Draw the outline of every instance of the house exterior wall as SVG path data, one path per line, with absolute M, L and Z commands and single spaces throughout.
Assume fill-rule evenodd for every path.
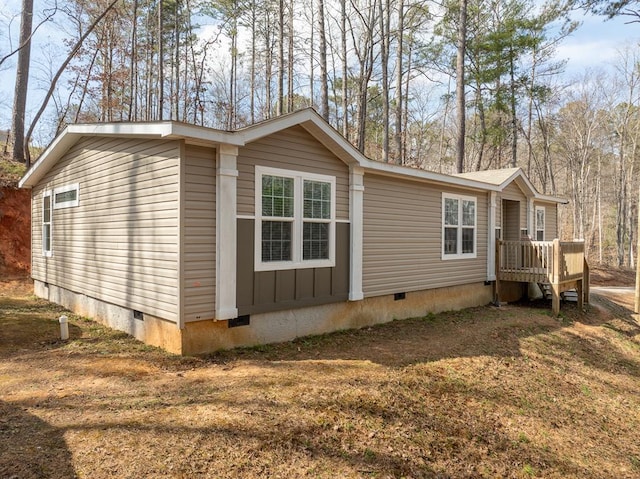
M 253 314 L 304 307 L 347 300 L 349 292 L 349 188 L 349 167 L 300 126 L 287 129 L 251 143 L 239 149 L 237 161 L 238 174 L 237 189 L 238 220 L 237 225 L 237 281 L 238 287 L 236 296 L 239 315 Z M 336 218 L 335 267 L 289 269 L 274 271 L 254 271 L 255 239 L 255 221 L 252 217 L 255 213 L 255 166 L 263 166 L 336 177 Z
M 478 192 L 371 174 L 367 172 L 364 177 L 363 278 L 363 290 L 365 297 L 369 297 L 403 292 L 424 290 L 484 281 L 487 279 L 487 221 L 488 193 Z M 475 197 L 477 201 L 476 258 L 442 260 L 442 196 L 443 192 Z
M 183 290 L 183 318 L 185 322 L 215 318 L 216 279 L 216 149 L 190 145 L 186 145 L 184 159 L 184 190 L 182 196 L 183 218 L 182 237 L 183 243 L 182 268 Z
M 254 272 L 254 220 L 238 219 L 238 246 L 237 279 L 238 286 L 236 296 L 239 315 L 252 314 L 306 307 L 314 305 L 333 303 L 347 300 L 349 295 L 349 244 L 350 236 L 348 223 L 337 223 L 336 228 L 336 267 L 294 269 Z
M 502 199 L 520 202 L 520 222 L 519 229 L 528 229 L 528 218 L 527 214 L 528 208 L 527 204 L 528 200 L 526 196 L 515 181 L 510 184 L 500 193 L 499 198 Z M 506 229 L 509 225 L 502 224 L 502 228 Z M 504 217 L 504 211 L 503 213 L 503 219 Z
M 539 206 L 545 207 L 545 240 L 550 241 L 554 239 L 558 238 L 558 225 L 557 204 L 537 201 L 534 201 L 534 207 Z
M 178 287 L 179 197 L 179 142 L 168 141 L 93 137 L 80 139 L 53 167 L 32 191 L 32 276 L 35 280 L 163 319 L 178 322 Z M 49 258 L 42 254 L 42 204 L 43 192 L 74 183 L 79 183 L 79 206 L 52 210 L 52 254 Z
M 251 143 L 239 149 L 237 164 L 239 174 L 237 183 L 238 193 L 238 215 L 253 216 L 255 212 L 255 185 L 254 181 L 256 165 L 327 175 L 336 177 L 336 219 L 341 220 L 349 220 L 349 171 L 347 165 L 338 158 L 300 126 L 296 126 L 276 133 Z

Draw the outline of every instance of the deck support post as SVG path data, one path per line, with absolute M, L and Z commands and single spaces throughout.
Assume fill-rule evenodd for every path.
M 500 306 L 500 256 L 501 240 L 496 238 L 495 245 L 495 267 L 494 300 L 496 305 Z
M 555 283 L 551 283 L 552 297 L 552 311 L 553 315 L 558 316 L 560 313 L 560 288 L 559 284 Z
M 552 313 L 556 316 L 558 316 L 560 312 L 560 279 L 561 257 L 561 249 L 560 240 L 557 238 L 553 240 L 553 270 L 551 276 L 552 302 Z

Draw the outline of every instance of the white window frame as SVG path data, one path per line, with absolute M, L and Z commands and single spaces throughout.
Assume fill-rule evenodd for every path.
M 41 205 L 42 209 L 41 216 L 42 223 L 41 221 L 42 228 L 41 235 L 41 245 L 42 255 L 46 257 L 51 257 L 53 250 L 53 197 L 54 199 L 53 191 L 47 190 L 43 192 Z M 48 251 L 45 247 L 45 227 L 47 224 L 49 227 L 49 248 Z M 49 220 L 47 223 L 45 220 L 45 207 L 44 207 L 46 198 L 48 198 L 49 204 Z
M 254 271 L 268 271 L 311 268 L 328 267 L 335 267 L 336 198 L 336 178 L 332 176 L 261 166 L 255 166 L 255 210 Z M 318 260 L 303 260 L 303 222 L 317 222 L 312 219 L 303 218 L 304 193 L 303 186 L 305 180 L 325 182 L 331 184 L 331 194 L 330 219 L 320 221 L 329 224 L 329 258 Z M 262 179 L 264 175 L 292 178 L 294 182 L 294 212 L 293 219 L 262 216 Z M 276 261 L 262 262 L 262 224 L 263 220 L 268 221 L 292 221 L 292 243 L 291 248 L 293 258 L 289 261 Z
M 79 204 L 79 183 L 74 183 L 58 187 L 54 189 L 52 198 L 53 202 L 53 209 L 60 209 L 73 207 L 77 207 Z M 76 190 L 76 196 L 75 200 L 57 202 L 56 198 L 58 194 Z
M 543 206 L 535 206 L 534 221 L 534 229 L 535 233 L 534 240 L 539 241 L 545 241 L 546 235 L 546 208 Z M 543 215 L 543 220 L 542 229 L 538 228 L 538 211 L 542 211 Z M 538 240 L 538 231 L 542 231 L 542 239 Z
M 441 226 L 441 254 L 442 260 L 465 259 L 477 258 L 478 247 L 477 242 L 478 225 L 477 221 L 478 211 L 478 197 L 447 193 L 442 193 L 442 201 L 441 205 L 442 209 Z M 470 228 L 462 225 L 463 217 L 462 201 L 470 201 L 474 202 L 474 218 L 473 235 L 474 247 L 472 253 L 462 253 L 462 230 Z M 458 200 L 458 215 L 459 223 L 457 226 L 449 225 L 445 225 L 446 199 L 453 199 Z M 445 228 L 453 228 L 457 228 L 457 254 L 445 254 Z

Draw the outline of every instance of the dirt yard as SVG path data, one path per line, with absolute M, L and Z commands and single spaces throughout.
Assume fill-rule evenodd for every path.
M 626 293 L 596 298 L 587 313 L 578 313 L 573 305 L 564 305 L 561 319 L 552 318 L 546 305 L 486 307 L 402 321 L 367 329 L 307 338 L 279 345 L 231 351 L 204 358 L 178 358 L 71 315 L 71 341 L 64 343 L 57 339 L 60 308 L 30 297 L 24 282 L 14 281 L 0 287 L 0 478 L 292 478 L 532 478 L 640 478 L 640 326 L 630 312 Z

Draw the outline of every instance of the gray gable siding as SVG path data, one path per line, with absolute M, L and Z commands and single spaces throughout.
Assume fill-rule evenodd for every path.
M 255 169 L 256 165 L 336 176 L 336 219 L 341 220 L 349 220 L 349 169 L 345 164 L 301 127 L 297 126 L 273 134 L 240 148 L 238 159 L 238 215 L 254 215 L 255 205 Z

